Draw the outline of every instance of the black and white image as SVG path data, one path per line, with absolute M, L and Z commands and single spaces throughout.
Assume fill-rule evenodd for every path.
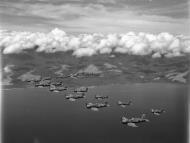
M 189 143 L 189 91 L 190 76 L 189 61 L 190 50 L 189 17 L 189 0 L 184 0 L 0 0 L 0 30 L 1 76 L 0 80 L 1 94 L 0 100 L 1 104 L 1 143 L 7 143 Z

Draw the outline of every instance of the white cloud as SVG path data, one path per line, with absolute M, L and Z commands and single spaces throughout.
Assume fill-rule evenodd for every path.
M 95 54 L 96 54 L 96 53 L 95 49 L 93 49 L 89 47 L 90 48 L 79 48 L 74 51 L 73 54 L 74 55 L 78 57 L 87 56 L 91 56 Z
M 17 32 L 7 32 L 9 33 L 3 31 L 0 35 L 0 47 L 3 47 L 3 54 L 9 54 L 16 53 L 27 52 L 27 49 L 32 49 L 37 51 L 35 52 L 43 52 L 50 53 L 59 52 L 72 51 L 74 56 L 78 57 L 87 56 L 91 56 L 97 54 L 102 54 L 119 53 L 135 55 L 151 55 L 155 58 L 161 57 L 163 54 L 166 57 L 182 56 L 182 55 L 190 53 L 190 39 L 182 35 L 178 36 L 172 35 L 168 33 L 161 33 L 156 35 L 147 33 L 137 33 L 131 32 L 124 34 L 110 34 L 106 35 L 100 34 L 83 34 L 76 36 L 68 35 L 63 31 L 59 29 L 54 29 L 50 33 L 44 34 L 46 33 Z
M 139 31 L 159 33 L 159 32 L 166 31 L 179 34 L 182 33 L 187 33 L 187 29 L 189 25 L 187 18 L 176 18 L 166 15 L 154 13 L 154 12 L 150 13 L 149 10 L 151 9 L 144 9 L 140 6 L 124 5 L 118 7 L 114 5 L 104 4 L 105 3 L 114 3 L 114 0 L 98 0 L 97 2 L 83 3 L 71 3 L 67 2 L 58 4 L 48 3 L 5 3 L 1 4 L 4 9 L 0 10 L 0 14 L 5 15 L 2 23 L 2 26 L 10 28 L 8 29 L 19 27 L 18 22 L 22 28 L 29 29 L 30 26 L 34 29 L 50 29 L 53 27 L 63 27 L 67 32 L 76 33 L 86 32 L 89 33 L 99 32 L 106 33 L 120 33 L 125 32 L 130 30 L 135 31 Z M 12 23 L 10 23 L 10 18 L 11 20 Z

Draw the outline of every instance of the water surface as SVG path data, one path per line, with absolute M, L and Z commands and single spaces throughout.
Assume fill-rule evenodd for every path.
M 187 85 L 156 83 L 140 83 L 142 84 L 108 85 L 91 88 L 87 94 L 86 98 L 78 100 L 74 102 L 65 99 L 65 92 L 54 93 L 50 92 L 45 88 L 25 88 L 4 90 L 3 99 L 3 123 L 4 143 L 75 143 L 79 142 L 84 143 L 122 143 L 126 142 L 135 143 L 182 143 L 186 142 L 187 120 L 187 103 L 188 89 Z M 100 110 L 97 112 L 86 109 L 85 103 L 90 102 L 98 102 L 93 96 L 98 93 L 109 97 L 108 101 L 111 106 Z M 146 117 L 151 121 L 148 123 L 141 123 L 138 128 L 134 128 L 121 124 L 121 117 L 126 114 L 129 117 L 139 117 L 142 113 L 146 113 Z M 167 111 L 160 116 L 155 116 L 150 113 L 150 108 L 162 108 Z M 117 104 L 117 100 L 126 101 L 133 99 L 133 105 L 123 108 L 119 107 Z

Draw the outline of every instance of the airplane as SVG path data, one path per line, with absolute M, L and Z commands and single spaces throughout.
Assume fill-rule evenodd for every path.
M 87 92 L 88 91 L 88 87 L 80 87 L 78 88 L 77 88 L 73 91 L 76 92 Z
M 165 110 L 163 109 L 151 109 L 151 112 L 155 115 L 159 116 L 161 113 L 165 113 Z
M 139 127 L 135 124 L 145 122 L 149 122 L 149 120 L 147 119 L 145 119 L 145 114 L 141 114 L 143 115 L 141 117 L 133 118 L 135 117 L 129 118 L 128 118 L 124 116 L 122 118 L 122 122 L 123 124 L 127 124 L 128 126 L 135 127 Z
M 107 96 L 95 95 L 95 99 L 101 100 L 102 99 L 107 99 L 109 97 Z
M 84 98 L 85 96 L 84 92 L 83 94 L 69 94 L 65 96 L 67 100 L 68 99 L 71 101 L 75 101 L 77 99 Z
M 132 100 L 128 101 L 127 103 L 121 102 L 123 101 L 118 101 L 118 103 L 117 104 L 122 107 L 123 107 L 123 108 L 132 104 Z
M 93 108 L 100 108 L 107 107 L 111 106 L 107 103 L 109 102 L 106 102 L 102 103 L 86 103 L 86 106 L 88 109 Z

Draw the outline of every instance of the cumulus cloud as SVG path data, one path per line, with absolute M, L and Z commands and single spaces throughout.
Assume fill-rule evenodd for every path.
M 48 33 L 42 33 L 36 32 L 38 33 L 26 32 L 10 32 L 0 31 L 0 46 L 3 50 L 3 54 L 9 54 L 27 52 L 28 49 L 32 49 L 38 52 L 52 53 L 57 52 L 61 52 L 72 51 L 72 55 L 77 57 L 88 56 L 92 56 L 98 54 L 105 54 L 118 53 L 134 55 L 142 55 L 140 56 L 148 55 L 152 55 L 153 58 L 158 58 L 163 56 L 168 57 L 182 56 L 190 53 L 190 39 L 182 35 L 177 35 L 177 36 L 167 33 L 161 33 L 156 35 L 147 33 L 138 33 L 130 32 L 123 34 L 109 34 L 105 35 L 96 33 L 92 34 L 83 34 L 75 36 L 69 35 L 63 31 L 57 28 Z

